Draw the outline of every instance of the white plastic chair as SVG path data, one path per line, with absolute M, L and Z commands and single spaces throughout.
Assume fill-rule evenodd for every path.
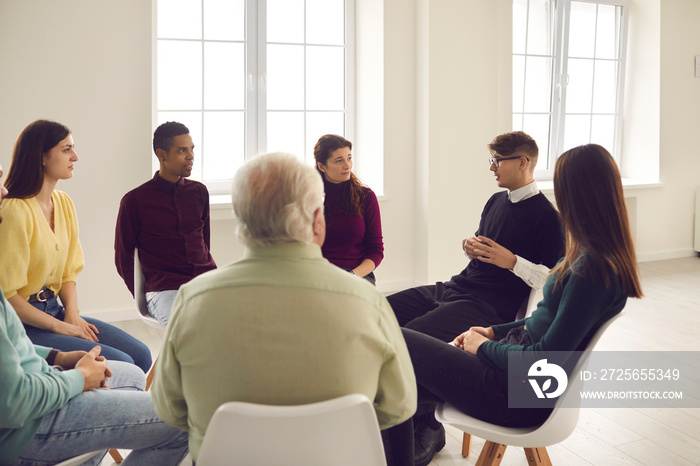
M 519 320 L 530 316 L 537 307 L 538 303 L 543 299 L 543 290 L 539 289 L 531 288 L 530 292 L 528 296 L 524 301 L 518 311 L 514 320 Z
M 145 278 L 138 255 L 138 249 L 134 249 L 134 296 L 136 304 L 136 308 L 142 320 L 149 326 L 160 329 L 164 329 L 166 326 L 152 316 L 151 315 L 148 309 L 145 288 Z
M 556 444 L 566 439 L 576 428 L 580 412 L 580 403 L 574 408 L 561 408 L 562 405 L 572 406 L 573 402 L 567 403 L 567 399 L 578 396 L 582 383 L 579 377 L 575 377 L 570 380 L 566 390 L 557 401 L 549 418 L 540 426 L 521 428 L 504 427 L 479 420 L 461 412 L 448 403 L 439 405 L 436 410 L 436 419 L 442 423 L 458 428 L 464 432 L 462 451 L 464 457 L 469 456 L 471 448 L 471 433 L 487 440 L 477 462 L 478 466 L 495 466 L 500 464 L 504 451 L 508 445 L 523 447 L 529 465 L 552 466 L 545 447 Z M 577 374 L 586 368 L 591 352 L 607 328 L 616 320 L 623 315 L 623 311 L 607 321 L 596 331 L 576 365 L 572 373 Z
M 152 316 L 148 309 L 145 288 L 145 278 L 138 255 L 138 249 L 134 249 L 134 296 L 137 310 L 143 322 L 152 327 L 165 330 L 166 326 Z M 146 391 L 148 391 L 153 381 L 157 359 L 154 362 L 152 367 L 147 376 L 146 383 Z
M 226 402 L 218 408 L 209 423 L 197 461 L 198 466 L 240 465 L 333 466 L 386 466 L 385 457 L 376 415 L 370 400 L 363 394 L 351 394 L 322 402 L 293 406 L 279 406 L 263 405 L 241 402 Z
M 99 450 L 80 455 L 64 461 L 55 465 L 56 466 L 76 466 L 80 465 L 89 460 L 104 450 Z

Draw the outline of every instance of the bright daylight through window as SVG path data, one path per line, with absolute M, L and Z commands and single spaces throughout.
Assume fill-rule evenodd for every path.
M 311 163 L 313 146 L 320 135 L 327 133 L 347 135 L 348 65 L 352 57 L 346 42 L 347 8 L 344 0 L 157 0 L 157 57 L 156 102 L 157 124 L 170 120 L 180 121 L 189 127 L 195 144 L 196 159 L 192 177 L 206 183 L 212 194 L 228 193 L 234 172 L 248 159 L 259 153 L 273 151 L 290 152 Z
M 537 168 L 541 175 L 551 174 L 557 156 L 569 148 L 586 143 L 597 143 L 607 148 L 619 162 L 622 120 L 621 116 L 625 62 L 627 8 L 623 1 L 513 0 L 513 129 L 525 131 L 535 138 L 540 148 L 540 156 Z

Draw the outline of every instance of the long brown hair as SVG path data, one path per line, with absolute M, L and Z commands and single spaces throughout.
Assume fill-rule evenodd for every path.
M 560 156 L 555 164 L 554 183 L 555 198 L 567 233 L 567 243 L 565 257 L 551 272 L 558 273 L 557 284 L 567 272 L 596 275 L 603 277 L 604 286 L 610 286 L 610 271 L 619 277 L 623 292 L 629 297 L 637 298 L 642 297 L 634 246 L 631 235 L 620 173 L 610 153 L 604 147 L 594 144 L 588 144 L 571 149 Z M 585 261 L 580 260 L 585 256 Z
M 361 216 L 363 211 L 363 206 L 365 198 L 365 192 L 362 184 L 352 171 L 349 180 L 343 193 L 342 204 L 346 213 L 353 213 Z M 341 136 L 333 134 L 327 134 L 320 137 L 314 147 L 314 157 L 316 162 L 326 165 L 333 151 L 346 147 L 352 150 L 352 143 Z M 323 178 L 324 174 L 320 171 L 316 165 L 317 170 Z
M 7 198 L 27 199 L 37 195 L 43 186 L 44 178 L 44 170 L 43 159 L 46 154 L 70 134 L 70 130 L 64 125 L 50 120 L 36 120 L 25 128 L 18 137 L 13 150 L 12 157 L 4 183 L 8 191 Z

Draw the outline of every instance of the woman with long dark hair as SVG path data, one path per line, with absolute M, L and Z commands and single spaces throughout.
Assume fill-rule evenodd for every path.
M 320 138 L 314 148 L 316 167 L 324 181 L 325 196 L 324 209 L 327 228 L 325 241 L 322 248 L 323 256 L 335 265 L 344 269 L 375 284 L 375 277 L 373 272 L 383 258 L 383 242 L 380 213 L 376 196 L 372 190 L 362 184 L 352 171 L 352 143 L 343 137 L 328 133 Z
M 640 298 L 642 294 L 619 170 L 607 150 L 598 145 L 590 144 L 571 149 L 560 156 L 555 165 L 554 184 L 555 197 L 567 234 L 566 254 L 551 272 L 543 290 L 544 298 L 529 318 L 490 327 L 473 327 L 459 336 L 450 344 L 407 329 L 402 328 L 413 363 L 418 385 L 419 409 L 414 419 L 417 427 L 416 440 L 416 465 L 427 465 L 434 454 L 444 446 L 444 428 L 434 418 L 434 402 L 446 401 L 473 417 L 498 425 L 521 427 L 541 424 L 552 411 L 548 409 L 508 408 L 508 353 L 513 352 L 556 351 L 582 351 L 602 324 L 622 310 L 628 298 Z
M 26 127 L 18 137 L 4 184 L 8 192 L 2 204 L 3 222 L 0 226 L 0 287 L 22 321 L 27 334 L 34 344 L 66 351 L 82 350 L 87 351 L 98 344 L 102 347 L 101 355 L 109 359 L 134 363 L 146 373 L 151 365 L 150 351 L 145 345 L 122 330 L 96 319 L 80 316 L 76 288 L 76 279 L 85 263 L 78 235 L 78 222 L 74 205 L 68 194 L 55 189 L 58 181 L 72 178 L 75 163 L 78 159 L 70 130 L 62 124 L 46 120 L 37 120 Z

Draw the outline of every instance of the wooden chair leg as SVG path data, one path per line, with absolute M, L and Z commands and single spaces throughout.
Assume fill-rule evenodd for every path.
M 123 460 L 123 458 L 117 449 L 111 449 L 110 448 L 109 453 L 114 461 L 115 462 L 118 464 L 120 464 Z
M 552 463 L 548 455 L 547 451 L 545 447 L 539 447 L 535 448 L 524 448 L 528 466 L 552 466 Z
M 156 358 L 148 374 L 147 373 L 146 385 L 145 390 L 148 391 L 149 390 L 154 378 L 156 365 L 158 358 Z
M 480 455 L 475 466 L 496 466 L 500 465 L 507 445 L 498 444 L 490 441 L 486 441 L 483 447 Z
M 462 456 L 467 458 L 470 454 L 471 450 L 472 438 L 471 434 L 464 432 L 466 433 L 463 433 Z

